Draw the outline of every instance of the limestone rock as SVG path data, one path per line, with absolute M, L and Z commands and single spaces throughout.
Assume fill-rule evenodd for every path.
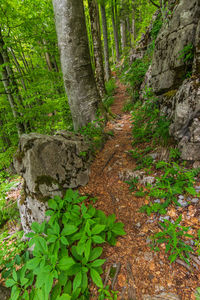
M 5 286 L 0 285 L 0 300 L 6 300 L 10 299 L 11 289 L 9 288 L 3 287 Z
M 182 82 L 188 66 L 188 62 L 186 63 L 183 58 L 179 58 L 180 54 L 184 47 L 190 44 L 194 45 L 198 44 L 197 37 L 197 28 L 199 21 L 200 11 L 199 0 L 192 0 L 188 2 L 188 0 L 182 0 L 174 9 L 171 19 L 163 26 L 156 40 L 155 45 L 155 49 L 152 64 L 152 77 L 151 84 L 154 92 L 159 95 L 163 93 L 176 88 L 179 87 Z
M 42 222 L 45 217 L 45 213 L 47 206 L 46 200 L 56 195 L 64 196 L 63 195 L 68 188 L 75 188 L 87 184 L 89 177 L 89 168 L 92 156 L 89 143 L 87 143 L 81 135 L 64 131 L 60 131 L 54 136 L 43 135 L 37 133 L 25 134 L 21 136 L 18 150 L 14 158 L 14 165 L 17 171 L 24 179 L 24 192 L 18 202 L 21 218 L 23 230 L 27 233 L 30 229 L 30 225 L 33 221 Z
M 176 140 L 181 153 L 181 158 L 185 160 L 200 160 L 200 81 L 199 77 L 200 65 L 200 9 L 199 0 L 183 0 L 176 3 L 170 18 L 164 24 L 155 42 L 155 48 L 152 63 L 152 67 L 150 81 L 149 85 L 158 97 L 160 106 L 161 113 L 166 116 L 171 120 L 170 133 Z M 193 45 L 191 59 L 185 60 L 184 57 L 180 57 L 183 50 L 189 45 Z

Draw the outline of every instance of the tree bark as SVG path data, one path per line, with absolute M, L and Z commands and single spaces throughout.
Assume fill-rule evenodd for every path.
M 91 65 L 85 20 L 83 3 L 82 0 L 53 0 L 53 2 L 58 40 L 58 44 L 60 49 L 60 56 L 63 75 L 64 83 L 68 98 L 73 121 L 74 129 L 76 130 L 86 125 L 91 121 L 95 120 L 97 108 L 101 101 L 96 85 Z
M 115 43 L 116 56 L 116 60 L 119 61 L 120 59 L 119 43 L 118 30 L 116 19 L 116 15 L 115 4 L 114 6 L 115 2 L 113 5 L 113 0 L 112 1 L 112 17 L 111 15 L 112 21 L 113 31 Z
M 5 66 L 3 66 L 5 63 L 3 59 L 2 53 L 0 51 L 0 62 L 2 79 L 4 87 L 7 97 L 8 100 L 10 105 L 13 116 L 16 121 L 16 125 L 19 137 L 25 132 L 24 127 L 22 123 L 18 121 L 18 119 L 20 116 L 18 112 L 16 104 L 13 96 L 12 93 L 11 86 L 10 88 L 9 76 L 8 74 Z
M 102 52 L 101 37 L 100 32 L 99 13 L 98 6 L 95 0 L 88 0 L 89 11 L 90 17 L 91 29 L 93 41 L 93 47 L 95 63 L 95 76 L 97 87 L 101 97 L 103 98 L 105 94 L 105 89 L 104 72 L 103 61 Z
M 135 0 L 133 0 L 132 5 L 132 24 L 131 28 L 132 26 L 131 43 L 132 48 L 134 48 L 135 44 L 136 35 L 135 24 L 135 6 L 134 4 Z
M 107 23 L 106 16 L 105 6 L 104 4 L 100 4 L 101 13 L 102 23 L 103 34 L 104 48 L 104 52 L 105 70 L 105 78 L 107 82 L 110 78 L 111 77 L 111 73 L 109 61 L 109 56 L 108 39 Z
M 126 46 L 126 27 L 125 20 L 121 20 L 120 24 L 121 38 L 122 51 L 124 51 Z

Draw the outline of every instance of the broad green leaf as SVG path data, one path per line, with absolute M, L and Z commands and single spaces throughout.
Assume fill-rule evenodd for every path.
M 113 232 L 118 235 L 125 235 L 126 234 L 124 230 L 123 231 L 124 224 L 119 222 L 120 223 L 116 223 L 113 225 L 112 232 Z
M 41 258 L 37 257 L 35 258 L 34 258 L 30 260 L 26 263 L 27 268 L 31 270 L 35 269 L 39 264 L 41 262 Z
M 101 247 L 95 247 L 97 248 L 92 249 L 89 259 L 89 261 L 91 261 L 96 259 L 102 254 L 103 248 Z
M 78 229 L 76 226 L 72 225 L 65 225 L 63 230 L 62 231 L 61 235 L 63 236 L 68 235 L 70 235 L 76 232 Z
M 34 222 L 31 224 L 31 228 L 34 232 L 39 233 L 40 233 L 40 224 L 36 222 Z
M 58 266 L 60 269 L 60 270 L 64 271 L 69 269 L 70 268 L 75 264 L 74 260 L 70 257 L 65 257 L 61 258 L 61 259 L 58 264 Z
M 64 245 L 68 246 L 69 244 L 69 243 L 66 237 L 62 236 L 61 237 L 61 243 Z
M 73 281 L 73 291 L 74 291 L 78 290 L 76 289 L 80 287 L 82 280 L 82 273 L 80 272 L 78 272 L 75 277 Z
M 91 233 L 92 231 L 92 235 L 97 235 L 103 231 L 104 230 L 106 226 L 104 225 L 96 224 L 98 225 L 96 225 L 93 227 Z
M 88 280 L 87 273 L 82 273 L 82 278 L 81 289 L 83 293 L 87 288 L 88 286 Z
M 55 200 L 54 199 L 50 199 L 48 202 L 49 209 L 50 208 L 54 210 L 55 210 L 59 207 L 58 206 Z
M 101 236 L 95 235 L 91 237 L 93 238 L 92 239 L 94 243 L 99 244 L 106 242 L 105 241 Z
M 91 268 L 90 270 L 90 274 L 93 281 L 98 287 L 102 288 L 103 286 L 102 280 L 99 274 L 95 269 Z
M 87 260 L 88 261 L 90 255 L 91 247 L 91 242 L 92 244 L 91 238 L 86 242 L 84 251 L 85 255 L 85 257 Z
M 7 279 L 6 282 L 6 287 L 11 287 L 15 285 L 16 283 L 17 282 L 12 279 Z
M 104 259 L 100 259 L 96 260 L 91 263 L 91 267 L 98 267 L 105 263 L 106 260 Z
M 62 295 L 57 297 L 56 300 L 71 300 L 71 296 L 68 294 L 64 294 Z

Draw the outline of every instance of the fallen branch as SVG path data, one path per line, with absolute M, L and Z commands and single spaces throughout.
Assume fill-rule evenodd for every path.
M 99 175 L 102 174 L 103 171 L 108 164 L 112 159 L 116 153 L 116 151 L 114 151 L 109 157 L 103 167 L 99 173 Z
M 114 286 L 116 282 L 118 274 L 119 274 L 121 266 L 121 263 L 120 262 L 116 264 L 116 269 L 114 277 L 112 281 L 111 288 L 112 289 L 114 289 Z

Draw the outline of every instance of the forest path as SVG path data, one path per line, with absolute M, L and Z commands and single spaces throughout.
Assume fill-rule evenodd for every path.
M 185 283 L 182 278 L 186 276 L 186 269 L 176 264 L 170 265 L 164 252 L 156 253 L 152 252 L 148 244 L 150 236 L 158 231 L 157 222 L 138 211 L 140 207 L 145 204 L 145 198 L 137 198 L 129 191 L 129 185 L 120 179 L 120 175 L 126 170 L 132 170 L 136 167 L 134 159 L 130 157 L 129 150 L 133 149 L 131 145 L 132 138 L 131 129 L 131 113 L 122 113 L 122 109 L 128 98 L 126 91 L 126 87 L 117 79 L 117 86 L 114 103 L 111 107 L 112 112 L 116 114 L 117 118 L 107 123 L 106 127 L 106 131 L 113 130 L 114 134 L 106 143 L 104 147 L 97 155 L 91 167 L 90 179 L 88 184 L 80 189 L 81 193 L 86 194 L 86 193 L 98 198 L 95 208 L 102 209 L 107 215 L 115 213 L 117 220 L 125 224 L 126 235 L 118 238 L 117 244 L 113 247 L 105 245 L 103 255 L 106 260 L 103 278 L 104 281 L 109 268 L 115 264 L 119 264 L 121 267 L 115 284 L 113 289 L 119 291 L 119 295 L 117 299 L 135 299 L 139 300 L 148 299 L 158 299 L 156 298 L 144 298 L 144 295 L 150 295 L 164 293 L 182 294 L 182 298 L 176 298 L 171 294 L 166 294 L 163 299 L 187 299 L 191 299 L 191 290 L 187 289 L 187 293 L 183 296 L 181 291 Z M 113 278 L 109 278 L 108 284 L 111 284 Z M 192 275 L 190 280 L 194 280 Z M 96 293 L 94 289 L 93 295 Z M 189 285 L 189 278 L 187 282 Z M 90 299 L 96 299 L 95 297 Z

